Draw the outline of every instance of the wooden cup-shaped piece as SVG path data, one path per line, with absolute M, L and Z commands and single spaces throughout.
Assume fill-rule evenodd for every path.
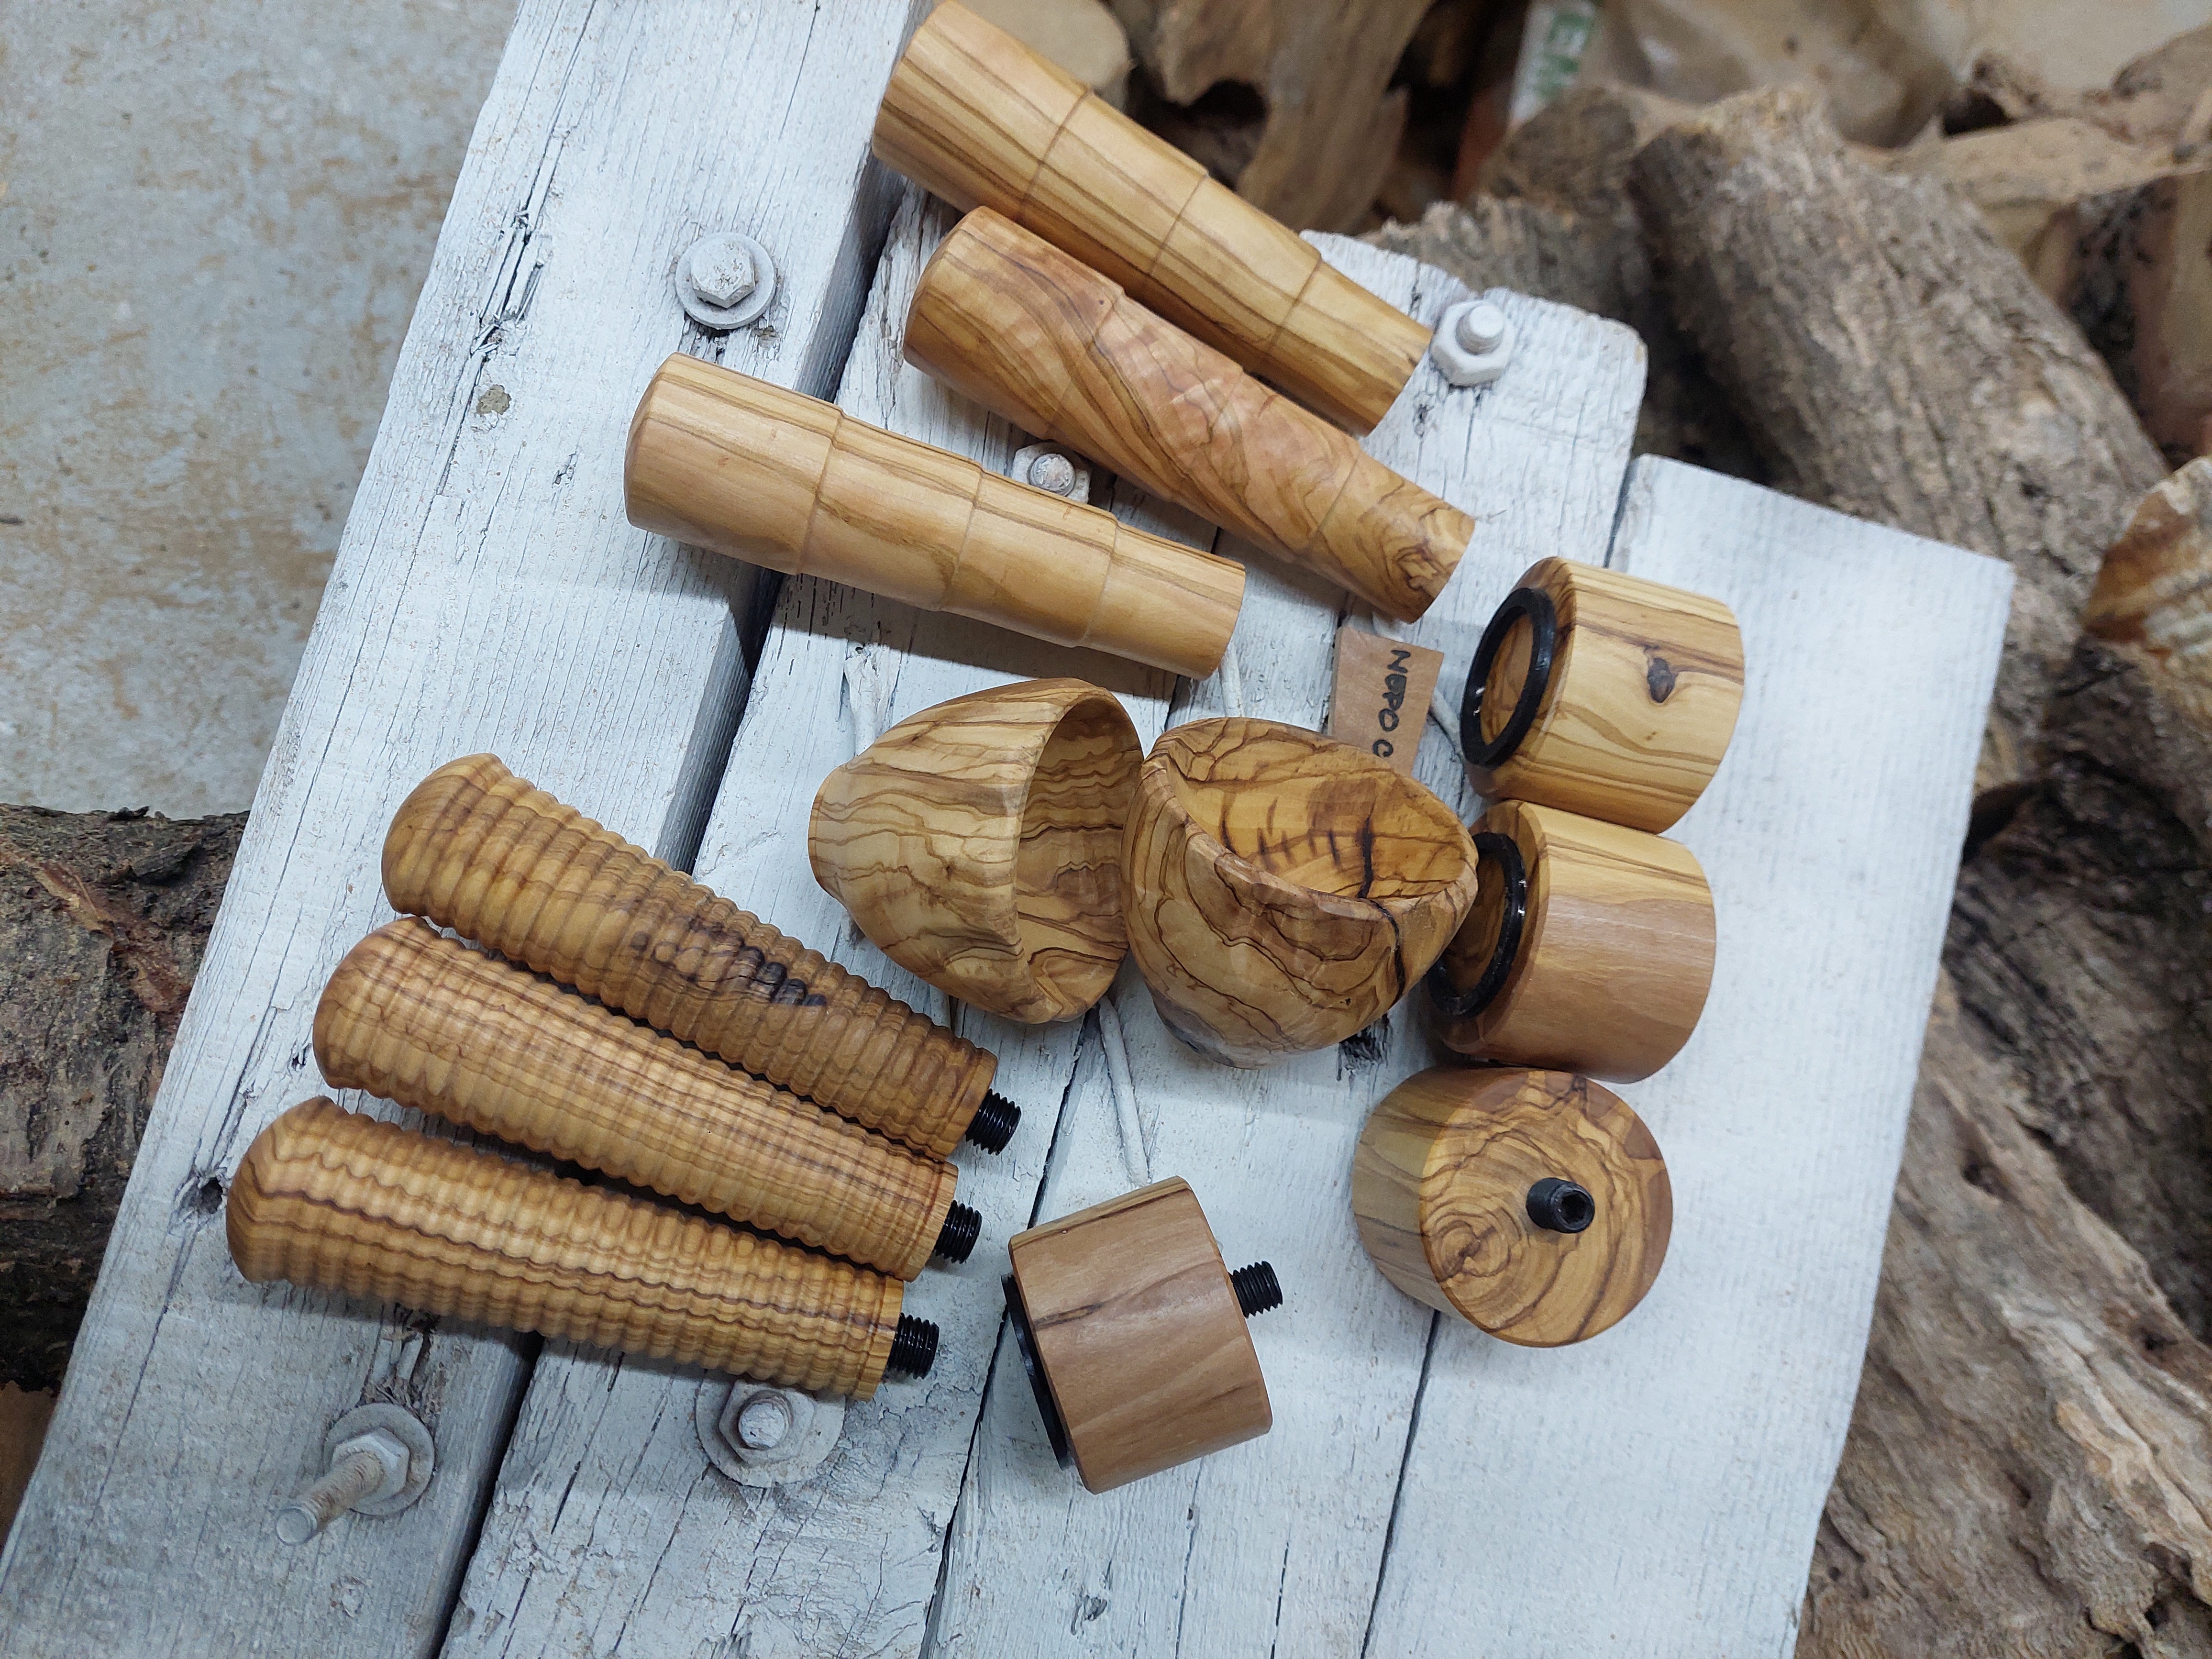
M 1079 1017 L 1105 993 L 1127 949 L 1121 890 L 1121 842 L 1142 746 L 1127 714 L 1113 695 L 1080 680 L 1054 678 L 979 691 L 935 706 L 895 725 L 863 753 L 831 773 L 817 791 L 810 823 L 809 851 L 814 875 L 886 955 L 928 982 L 972 1005 L 1019 1022 L 1037 1023 Z
M 1462 737 L 1470 780 L 1484 797 L 1528 800 L 1656 833 L 1672 826 L 1698 798 L 1719 765 L 1734 730 L 1742 694 L 1745 660 L 1734 614 L 1717 600 L 1596 567 L 1548 556 L 1532 566 L 1494 616 L 1480 642 L 1462 705 Z
M 1139 306 L 1116 284 L 987 207 L 964 217 L 932 256 L 915 291 L 903 341 L 908 359 L 1029 431 L 1067 445 L 1279 556 L 1342 585 L 1385 614 L 1409 622 L 1421 616 L 1449 582 L 1474 527 L 1469 516 L 1368 456 L 1352 436 L 1266 386 L 1234 361 Z
M 1187 1182 L 1175 1177 L 1019 1234 L 1011 1241 L 1007 1297 L 1023 1359 L 1055 1451 L 1093 1493 L 1103 1492 L 1268 1432 L 1272 1409 L 1239 1297 L 1198 1201 Z
M 874 129 L 872 148 L 878 158 L 963 210 L 988 205 L 1127 288 L 1138 301 L 1355 433 L 1370 429 L 1400 394 L 1429 343 L 1430 331 L 1323 263 L 1314 246 L 1209 176 L 1205 167 L 1158 138 L 1028 47 L 958 3 L 944 3 L 922 23 L 892 74 Z
M 283 1112 L 250 1146 L 228 1194 L 227 1231 L 232 1258 L 249 1281 L 272 1279 L 714 1369 L 782 1386 L 872 1396 L 906 1328 L 901 1281 L 849 1263 L 358 1115 L 319 1097 Z
M 1620 1083 L 1641 1079 L 1667 1064 L 1689 1039 L 1706 1001 L 1715 957 L 1715 917 L 1710 889 L 1695 857 L 1678 842 L 1523 801 L 1499 802 L 1477 823 L 1474 844 L 1480 860 L 1479 896 L 1463 926 L 1429 974 L 1428 987 L 1443 1042 L 1461 1053 L 1507 1064 L 1556 1067 Z
M 787 574 L 821 576 L 926 609 L 967 616 L 1060 645 L 1091 647 L 1184 675 L 1202 678 L 1219 663 L 1241 605 L 1244 572 L 1236 562 L 1124 526 L 1110 514 L 984 471 L 975 460 L 844 417 L 835 405 L 679 354 L 664 362 L 639 403 L 630 428 L 624 475 L 627 515 L 638 526 Z
M 1422 1073 L 1394 1090 L 1370 1114 L 1354 1156 L 1352 1201 L 1363 1243 L 1380 1270 L 1402 1291 L 1513 1344 L 1549 1347 L 1583 1340 L 1613 1326 L 1637 1306 L 1658 1275 L 1669 1241 L 1673 1207 L 1667 1168 L 1650 1131 L 1626 1103 L 1602 1086 L 1561 1072 L 1445 1066 Z
M 1311 731 L 1265 720 L 1242 718 L 1194 721 L 1165 732 L 1140 770 L 1125 840 L 1124 880 L 1131 947 L 1166 1024 L 1195 1048 L 1225 1063 L 1249 1067 L 1342 1041 L 1374 1023 L 1428 968 L 1459 927 L 1476 895 L 1477 862 L 1467 830 L 1433 793 L 1374 757 Z

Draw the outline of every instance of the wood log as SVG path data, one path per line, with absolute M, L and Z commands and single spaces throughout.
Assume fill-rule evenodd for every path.
M 38 1391 L 58 1384 L 137 1150 L 140 1136 L 245 823 L 244 814 L 176 822 L 137 812 L 69 813 L 0 805 L 0 1382 Z
M 2053 228 L 2062 240 L 2045 283 L 2107 362 L 2150 435 L 2178 465 L 2212 447 L 2212 168 L 2200 164 L 2073 204 Z

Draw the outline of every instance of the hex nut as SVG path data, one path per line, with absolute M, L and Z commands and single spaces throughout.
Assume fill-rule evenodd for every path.
M 1430 356 L 1446 380 L 1455 386 L 1470 387 L 1488 384 L 1500 377 L 1511 361 L 1517 333 L 1506 309 L 1486 295 L 1455 304 L 1447 309 L 1431 342 Z

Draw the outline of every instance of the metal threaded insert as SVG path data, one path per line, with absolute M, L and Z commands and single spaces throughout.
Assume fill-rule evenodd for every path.
M 987 1092 L 965 1133 L 965 1139 L 988 1152 L 1000 1153 L 1010 1142 L 1021 1118 L 1020 1109 L 995 1091 Z
M 1232 1271 L 1231 1277 L 1241 1312 L 1249 1319 L 1282 1305 L 1284 1297 L 1276 1274 L 1270 1262 L 1261 1261 Z
M 981 1223 L 980 1213 L 973 1208 L 956 1201 L 950 1206 L 932 1254 L 955 1264 L 966 1262 L 980 1237 Z
M 916 1379 L 926 1377 L 934 1364 L 939 1338 L 938 1327 L 930 1321 L 902 1314 L 899 1320 L 885 1370 Z

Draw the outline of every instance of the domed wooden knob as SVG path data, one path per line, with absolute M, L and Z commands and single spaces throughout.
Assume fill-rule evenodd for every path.
M 1459 927 L 1476 894 L 1476 860 L 1466 830 L 1435 795 L 1372 756 L 1310 731 L 1261 720 L 1231 719 L 1195 721 L 1166 732 L 1140 770 L 1127 828 L 1124 866 L 1130 945 L 1164 1022 L 1194 1048 L 1226 1063 L 1249 1067 L 1339 1042 L 1372 1024 L 1426 970 Z
M 1533 565 L 1492 617 L 1478 646 L 1462 706 L 1462 738 L 1470 781 L 1485 798 L 1529 800 L 1654 833 L 1669 828 L 1698 799 L 1723 757 L 1743 694 L 1744 665 L 1741 636 L 1732 611 L 1718 601 L 1614 571 L 1553 557 Z
M 1018 1346 L 1056 1454 L 1093 1492 L 1100 1492 L 1268 1432 L 1273 1412 L 1245 1318 L 1279 1304 L 1282 1295 L 1266 1264 L 1230 1273 L 1192 1189 L 1176 1177 L 1019 1234 L 1011 1241 L 1006 1294 Z
M 859 757 L 832 772 L 817 791 L 810 823 L 809 854 L 817 882 L 848 909 L 866 936 L 903 967 L 966 1003 L 1030 1024 L 1079 1017 L 1104 994 L 1126 951 L 1120 858 L 1129 799 L 1143 751 L 1132 722 L 1113 695 L 1078 679 L 1055 678 L 981 691 L 946 702 L 897 723 Z
M 1639 1304 L 1662 1267 L 1672 1225 L 1671 1189 L 1664 1162 L 1648 1128 L 1624 1102 L 1601 1085 L 1562 1072 L 1439 1066 L 1395 1088 L 1371 1113 L 1355 1152 L 1352 1200 L 1363 1244 L 1384 1275 L 1404 1292 L 1518 1346 L 1549 1347 L 1584 1340 L 1616 1324 Z
M 1474 826 L 1481 886 L 1473 910 L 1427 977 L 1442 1039 L 1460 1053 L 1510 1064 L 1551 1066 L 1618 1082 L 1636 1081 L 1660 1069 L 1680 1050 L 1698 1024 L 1710 988 L 1715 957 L 1715 917 L 1710 890 L 1696 858 L 1679 842 L 1522 801 L 1499 802 Z

